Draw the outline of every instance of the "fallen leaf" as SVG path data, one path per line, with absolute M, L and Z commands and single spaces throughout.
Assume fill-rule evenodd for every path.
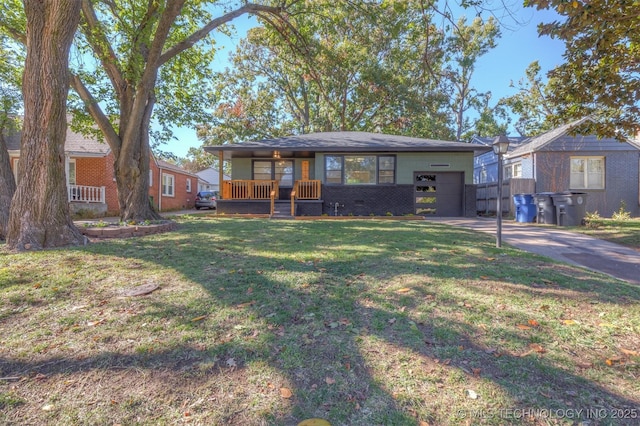
M 200 321 L 205 319 L 207 316 L 205 315 L 201 315 L 203 316 L 199 316 L 194 318 L 193 317 L 191 321 L 194 322 Z
M 335 379 L 334 379 L 330 377 L 326 377 L 325 380 L 325 381 L 327 385 L 331 385 L 335 383 Z
M 42 285 L 39 283 L 37 283 L 33 285 L 34 290 L 35 289 L 37 289 L 41 288 Z
M 540 306 L 540 309 L 543 310 L 549 310 L 550 308 L 550 306 L 548 305 L 544 305 Z
M 545 353 L 546 351 L 546 349 L 540 345 L 535 343 L 533 343 L 528 346 L 537 353 Z
M 392 318 L 388 320 L 389 325 L 390 324 L 394 324 L 396 322 L 396 318 Z
M 490 278 L 487 276 L 480 276 L 480 278 L 484 280 L 488 280 Z
M 249 295 L 253 293 L 253 288 L 251 287 L 250 286 L 247 290 L 246 294 Z
M 54 408 L 55 407 L 51 404 L 46 404 L 40 408 L 44 411 L 52 411 Z
M 527 325 L 522 324 L 518 324 L 516 327 L 522 330 L 527 330 L 531 329 L 531 327 Z
M 292 391 L 289 389 L 285 387 L 281 387 L 283 388 L 280 388 L 280 394 L 282 398 L 288 399 L 292 397 L 293 395 Z
M 624 362 L 623 358 L 618 356 L 619 357 L 612 357 L 605 360 L 605 363 L 610 366 L 621 364 Z
M 575 321 L 571 319 L 564 319 L 566 320 L 562 320 L 563 324 L 568 325 L 572 325 L 576 324 L 576 321 Z
M 536 320 L 532 319 L 529 319 L 528 322 L 529 325 L 533 327 L 538 327 L 539 325 L 539 324 Z
M 638 356 L 640 355 L 637 351 L 629 350 L 624 348 L 620 348 L 620 351 L 624 354 L 628 356 Z
M 312 418 L 310 419 L 306 419 L 301 422 L 296 426 L 331 426 L 329 422 L 323 419 L 317 418 Z
M 475 391 L 471 390 L 467 389 L 469 390 L 466 390 L 467 396 L 471 399 L 476 399 L 478 398 L 478 394 Z
M 236 308 L 242 308 L 246 307 L 251 306 L 256 303 L 254 302 L 256 301 L 249 301 L 251 302 L 247 302 L 236 305 Z
M 412 290 L 409 288 L 402 288 L 398 290 L 397 289 L 397 293 L 406 293 Z
M 479 368 L 473 368 L 472 371 L 474 376 L 479 377 L 481 373 L 481 369 Z
M 351 324 L 350 320 L 346 318 L 341 318 L 339 321 L 340 324 L 347 326 Z
M 486 260 L 488 261 L 492 261 L 496 259 L 497 258 L 491 257 L 487 257 Z

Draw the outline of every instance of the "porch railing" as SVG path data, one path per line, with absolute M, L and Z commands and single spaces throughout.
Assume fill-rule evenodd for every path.
M 104 186 L 99 187 L 78 185 L 77 185 L 68 185 L 67 189 L 68 191 L 68 201 L 71 202 L 98 203 L 106 203 L 105 190 Z
M 297 180 L 294 187 L 295 195 L 296 199 L 305 200 L 319 200 L 321 197 L 321 180 Z
M 222 199 L 235 200 L 246 200 L 250 199 L 259 200 L 270 200 L 272 191 L 279 192 L 278 181 L 272 180 L 228 180 L 223 181 L 222 192 Z

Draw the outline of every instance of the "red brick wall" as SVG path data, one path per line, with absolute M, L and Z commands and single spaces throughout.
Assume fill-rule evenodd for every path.
M 160 200 L 160 211 L 165 211 L 187 209 L 195 208 L 195 196 L 197 192 L 197 177 L 183 174 L 172 169 L 159 168 L 155 161 L 151 159 L 150 165 L 153 175 L 153 180 L 149 192 L 153 199 L 154 205 L 158 208 Z M 174 176 L 174 197 L 161 195 L 162 177 L 162 173 Z M 186 183 L 187 179 L 191 179 L 191 192 L 186 192 Z
M 108 212 L 114 214 L 119 213 L 119 207 L 117 199 L 117 191 L 114 179 L 113 164 L 113 155 L 110 154 L 106 157 L 92 158 L 75 158 L 76 164 L 76 184 L 90 186 L 105 186 L 105 195 Z

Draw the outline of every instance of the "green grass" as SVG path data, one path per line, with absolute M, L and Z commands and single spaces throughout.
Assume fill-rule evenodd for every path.
M 640 250 L 640 218 L 625 220 L 618 220 L 603 218 L 592 218 L 587 221 L 587 226 L 583 227 L 575 228 L 576 231 L 598 238 Z
M 0 423 L 59 424 L 196 424 L 295 425 L 305 418 L 325 418 L 333 425 L 351 425 L 482 424 L 573 424 L 575 419 L 546 415 L 544 410 L 577 410 L 604 409 L 598 413 L 628 413 L 627 419 L 597 418 L 597 424 L 636 424 L 640 402 L 640 288 L 510 248 L 497 249 L 491 236 L 424 221 L 279 221 L 193 217 L 178 218 L 179 231 L 146 237 L 98 242 L 86 247 L 17 254 L 0 251 Z M 124 292 L 136 286 L 155 283 L 160 288 L 147 296 L 127 297 Z M 514 413 L 528 413 L 528 419 L 516 418 Z

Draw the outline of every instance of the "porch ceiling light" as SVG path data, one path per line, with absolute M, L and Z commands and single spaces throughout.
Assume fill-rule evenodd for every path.
M 492 145 L 493 151 L 496 155 L 503 155 L 507 153 L 509 145 L 509 140 L 506 135 L 497 136 Z
M 276 150 L 274 151 L 273 152 L 273 158 L 279 159 L 280 158 L 281 158 L 280 152 Z

